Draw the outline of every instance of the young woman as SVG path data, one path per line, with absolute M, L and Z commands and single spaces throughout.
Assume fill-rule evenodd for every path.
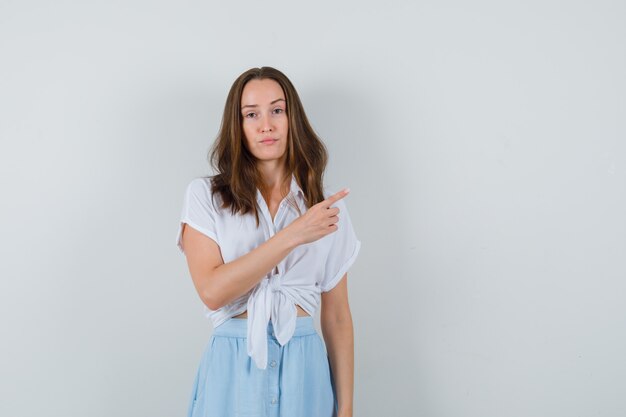
M 176 244 L 186 257 L 191 277 L 214 329 L 197 371 L 188 410 L 188 417 L 267 416 L 300 417 L 352 417 L 353 399 L 353 328 L 347 293 L 347 271 L 357 257 L 361 244 L 355 235 L 344 199 L 350 190 L 331 191 L 322 184 L 327 160 L 326 148 L 310 126 L 295 88 L 283 73 L 271 67 L 249 69 L 236 79 L 227 97 L 221 128 L 209 156 L 217 175 L 193 179 L 186 189 Z M 315 330 L 313 316 L 321 304 L 320 319 L 323 341 Z

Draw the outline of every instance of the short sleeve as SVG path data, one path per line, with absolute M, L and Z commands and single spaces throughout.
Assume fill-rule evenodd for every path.
M 211 187 L 208 179 L 202 178 L 194 178 L 188 185 L 185 191 L 176 241 L 179 250 L 184 253 L 182 238 L 183 224 L 186 223 L 218 243 L 216 226 L 217 214 L 213 202 Z
M 332 207 L 336 207 L 340 210 L 338 214 L 339 219 L 337 223 L 338 229 L 330 235 L 333 240 L 326 262 L 325 272 L 323 280 L 320 284 L 320 288 L 322 292 L 326 292 L 335 287 L 357 258 L 360 249 L 361 243 L 358 239 L 353 228 L 347 207 L 343 199 L 341 199 L 334 203 Z

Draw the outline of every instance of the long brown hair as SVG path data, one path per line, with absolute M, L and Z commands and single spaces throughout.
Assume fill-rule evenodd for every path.
M 251 68 L 240 75 L 234 82 L 228 94 L 218 135 L 209 152 L 209 162 L 217 173 L 211 179 L 213 191 L 222 197 L 222 208 L 230 208 L 233 215 L 237 213 L 244 214 L 254 212 L 257 228 L 259 224 L 259 209 L 256 198 L 256 189 L 264 186 L 263 178 L 256 166 L 256 159 L 244 145 L 245 138 L 242 127 L 243 119 L 241 112 L 241 98 L 244 87 L 250 80 L 273 79 L 280 85 L 286 98 L 286 111 L 288 119 L 288 132 L 286 153 L 285 180 L 290 179 L 293 174 L 304 194 L 307 208 L 323 200 L 323 177 L 328 159 L 328 153 L 326 147 L 310 125 L 297 92 L 290 80 L 280 71 L 271 67 L 265 66 L 260 68 Z

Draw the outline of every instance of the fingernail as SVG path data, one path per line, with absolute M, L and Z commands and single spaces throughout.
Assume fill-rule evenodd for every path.
M 348 193 L 350 190 L 350 188 L 346 188 L 345 187 L 344 192 Z

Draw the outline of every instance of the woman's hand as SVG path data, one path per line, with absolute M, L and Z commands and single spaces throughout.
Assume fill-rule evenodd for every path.
M 312 206 L 303 214 L 281 231 L 293 237 L 297 244 L 304 244 L 313 242 L 339 229 L 336 224 L 339 219 L 337 215 L 339 212 L 339 208 L 330 206 L 345 196 L 349 193 L 349 189 L 345 188 L 324 200 Z

